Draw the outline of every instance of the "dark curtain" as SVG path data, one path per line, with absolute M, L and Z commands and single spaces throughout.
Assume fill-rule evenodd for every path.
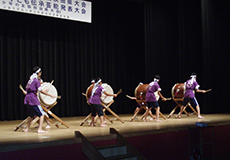
M 229 71 L 228 63 L 230 59 L 229 52 L 230 51 L 228 42 L 229 32 L 229 5 L 227 2 L 210 0 L 194 1 L 182 1 L 184 0 L 172 1 L 168 0 L 156 1 L 146 0 L 144 11 L 145 11 L 145 39 L 146 61 L 146 80 L 150 82 L 155 73 L 161 75 L 162 79 L 160 83 L 164 97 L 171 96 L 171 89 L 175 83 L 185 82 L 189 77 L 192 72 L 196 72 L 198 76 L 197 80 L 200 85 L 200 89 L 207 89 L 212 88 L 212 92 L 205 94 L 197 93 L 196 96 L 201 107 L 201 113 L 210 113 L 229 112 L 230 110 L 227 106 L 229 94 L 226 88 L 229 88 L 229 84 L 227 79 Z M 161 110 L 169 113 L 176 104 L 172 102 L 160 102 Z
M 230 95 L 228 91 L 230 87 L 228 81 L 229 67 L 230 55 L 229 57 L 230 50 L 229 39 L 230 33 L 229 31 L 230 25 L 229 21 L 230 17 L 229 4 L 227 1 L 201 0 L 202 12 L 202 42 L 203 46 L 202 51 L 203 71 L 204 77 L 205 75 L 204 83 L 207 87 L 211 86 L 213 90 L 212 93 L 212 98 L 204 97 L 207 106 L 206 111 L 213 113 L 220 112 L 224 113 L 225 112 L 229 112 L 230 110 L 228 106 L 228 99 Z
M 90 84 L 91 78 L 101 77 L 104 82 L 109 84 L 116 93 L 120 88 L 124 91 L 116 98 L 114 103 L 111 107 L 117 114 L 133 112 L 135 108 L 135 102 L 128 100 L 125 94 L 133 95 L 135 87 L 144 76 L 144 35 L 143 6 L 140 2 L 120 1 L 115 2 L 98 0 L 92 2 L 93 6 L 92 15 L 92 23 L 86 23 L 46 17 L 0 10 L 0 44 L 1 66 L 1 108 L 1 120 L 24 119 L 27 115 L 27 110 L 23 104 L 24 95 L 19 89 L 19 84 L 25 86 L 32 72 L 32 68 L 37 65 L 41 67 L 43 71 L 42 79 L 46 82 L 54 81 L 54 85 L 62 98 L 52 110 L 56 114 L 61 117 L 78 116 L 83 116 L 89 114 L 90 110 L 86 103 L 86 98 L 82 95 Z

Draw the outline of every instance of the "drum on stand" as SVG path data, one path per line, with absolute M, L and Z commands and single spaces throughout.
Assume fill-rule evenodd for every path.
M 91 95 L 93 87 L 94 87 L 94 84 L 92 84 L 87 88 L 86 93 L 86 100 L 88 101 Z
M 141 84 L 136 87 L 134 95 L 135 95 L 137 101 L 143 103 L 141 102 L 145 102 L 146 98 L 146 94 L 148 89 L 149 84 Z M 159 95 L 157 91 L 155 92 L 154 92 L 157 102 L 159 99 Z
M 171 92 L 172 90 L 172 95 L 173 99 L 183 99 L 184 97 L 185 89 L 186 91 L 185 84 L 183 83 L 178 83 L 173 86 Z
M 178 83 L 173 86 L 171 92 L 172 90 L 172 95 L 173 99 L 176 103 L 177 104 L 176 106 L 171 112 L 168 116 L 169 119 L 174 113 L 179 106 L 181 108 L 183 106 L 183 102 L 184 96 L 186 90 L 185 83 Z M 185 112 L 187 116 L 189 116 L 188 112 L 185 111 L 187 110 L 185 110 L 188 105 L 193 111 L 193 112 L 197 114 L 197 113 L 194 108 L 190 105 L 190 101 L 185 107 L 184 105 L 183 112 Z M 179 117 L 179 116 L 180 115 L 176 116 Z
M 106 105 L 110 103 L 111 101 L 112 103 L 113 97 L 114 96 L 107 96 L 104 94 L 102 94 L 100 98 L 101 102 L 102 103 Z M 113 90 L 110 85 L 106 84 L 108 83 L 104 83 L 101 85 L 105 90 L 106 92 L 110 94 L 114 94 Z M 87 102 L 90 97 L 94 86 L 94 84 L 92 84 L 87 88 L 86 92 L 86 96 Z
M 136 101 L 142 106 L 146 105 L 146 92 L 147 94 L 149 84 L 139 84 L 136 88 L 134 93 L 136 98 Z M 158 101 L 160 96 L 159 95 L 157 90 L 156 92 L 154 92 L 157 102 Z M 138 112 L 137 111 L 131 119 L 131 121 L 134 119 Z M 162 113 L 160 112 L 159 111 L 160 116 L 161 116 L 165 119 L 166 119 Z M 141 119 L 143 119 L 146 113 L 145 111 L 145 114 L 143 114 Z M 151 115 L 153 113 L 149 114 L 152 116 L 150 117 L 153 117 L 153 115 Z M 156 108 L 155 109 L 156 111 Z
M 109 111 L 112 115 L 116 117 L 116 120 L 120 120 L 123 124 L 124 122 L 117 114 L 112 111 L 109 107 L 114 101 L 113 100 L 113 96 L 107 96 L 104 94 L 102 94 L 100 98 L 101 103 L 105 108 L 103 109 L 103 113 L 104 111 L 105 113 L 105 110 Z M 103 83 L 101 86 L 106 90 L 104 91 L 110 94 L 114 94 L 113 90 L 110 85 L 106 84 L 108 83 Z M 88 101 L 91 95 L 94 85 L 95 84 L 91 84 L 88 88 L 87 87 L 86 94 L 82 94 L 86 96 L 87 101 Z M 91 112 L 83 121 L 80 125 L 81 126 L 88 120 L 91 115 Z M 112 124 L 113 122 L 113 121 L 109 119 L 109 117 L 104 113 L 104 115 L 105 118 L 108 119 Z
M 43 91 L 44 90 L 48 89 L 48 93 L 52 95 L 56 96 L 55 98 L 53 98 L 44 94 L 43 94 L 39 92 L 38 94 L 38 98 L 39 98 L 41 104 L 47 107 L 47 106 L 51 106 L 52 105 L 56 102 L 57 98 L 56 98 L 57 96 L 58 94 L 56 88 L 50 83 L 44 82 L 46 83 L 42 83 L 41 86 Z

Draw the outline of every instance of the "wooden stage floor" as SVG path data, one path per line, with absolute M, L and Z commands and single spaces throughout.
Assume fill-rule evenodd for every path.
M 49 133 L 37 133 L 37 129 L 32 126 L 30 132 L 25 133 L 20 127 L 17 132 L 13 129 L 23 120 L 9 121 L 0 121 L 0 152 L 10 151 L 24 149 L 41 147 L 46 146 L 64 145 L 67 144 L 80 143 L 80 140 L 76 140 L 74 137 L 75 135 L 75 131 L 79 131 L 91 141 L 105 140 L 115 138 L 109 132 L 109 128 L 114 128 L 120 132 L 124 137 L 128 137 L 144 135 L 173 131 L 178 130 L 183 130 L 195 125 L 196 122 L 203 122 L 208 124 L 208 126 L 214 126 L 228 124 L 230 123 L 230 114 L 201 114 L 206 118 L 201 120 L 200 120 L 194 115 L 187 117 L 187 115 L 183 114 L 181 119 L 176 119 L 174 115 L 169 119 L 163 120 L 165 119 L 161 118 L 162 122 L 151 121 L 147 122 L 140 122 L 137 120 L 130 122 L 132 116 L 131 114 L 127 114 L 123 115 L 119 115 L 121 119 L 125 122 L 124 124 L 117 120 L 113 122 L 113 124 L 107 121 L 109 127 L 99 127 L 99 119 L 96 127 L 91 127 L 86 124 L 79 126 L 85 117 L 71 117 L 61 118 L 64 122 L 70 126 L 70 128 L 66 128 L 63 124 L 58 128 L 52 124 L 51 129 L 47 129 Z M 114 119 L 113 115 L 108 115 L 109 118 Z M 141 114 L 136 117 L 140 118 Z M 55 119 L 51 119 L 53 120 L 58 123 Z M 167 115 L 164 116 L 167 117 Z M 45 128 L 45 122 L 44 125 Z

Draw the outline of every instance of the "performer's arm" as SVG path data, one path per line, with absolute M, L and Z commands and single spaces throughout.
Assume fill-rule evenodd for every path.
M 105 91 L 103 92 L 106 96 L 110 96 L 117 97 L 117 94 L 110 94 Z
M 43 90 L 39 91 L 44 94 L 53 98 L 56 98 L 56 96 L 50 94 Z
M 196 89 L 196 92 L 201 93 L 206 93 L 206 90 L 204 90 Z
M 25 96 L 27 93 L 27 92 L 23 89 L 22 91 Z
M 19 87 L 22 91 L 25 96 L 27 93 L 20 84 Z
M 163 101 L 166 101 L 166 98 L 164 97 L 163 96 L 160 92 L 159 90 L 158 93 L 159 95 Z
M 136 97 L 132 97 L 127 95 L 126 96 L 132 100 L 136 100 Z

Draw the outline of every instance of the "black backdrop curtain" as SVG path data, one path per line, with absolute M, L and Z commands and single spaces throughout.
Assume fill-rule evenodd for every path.
M 162 78 L 160 83 L 164 97 L 171 97 L 171 88 L 176 83 L 183 82 L 188 79 L 191 72 L 196 72 L 198 76 L 198 81 L 203 89 L 213 88 L 212 92 L 205 94 L 196 94 L 197 98 L 201 106 L 202 113 L 230 112 L 227 101 L 229 94 L 225 89 L 229 88 L 227 77 L 228 73 L 229 51 L 228 39 L 229 35 L 229 11 L 227 2 L 218 2 L 210 0 L 192 1 L 179 0 L 175 1 L 167 0 L 158 1 L 148 0 L 119 0 L 115 1 L 109 0 L 92 0 L 93 8 L 92 14 L 93 20 L 91 24 L 19 13 L 0 10 L 0 62 L 1 72 L 0 76 L 1 86 L 1 96 L 0 100 L 1 120 L 24 119 L 27 115 L 27 111 L 23 104 L 23 95 L 18 87 L 19 83 L 25 86 L 35 64 L 43 68 L 43 81 L 50 81 L 54 79 L 54 84 L 62 98 L 52 110 L 60 117 L 88 115 L 90 111 L 85 99 L 81 93 L 85 92 L 90 83 L 91 78 L 99 76 L 106 82 L 111 85 L 115 92 L 122 88 L 124 92 L 116 98 L 114 103 L 111 107 L 117 114 L 133 113 L 136 106 L 135 102 L 126 98 L 125 94 L 134 95 L 134 90 L 139 82 L 149 83 L 155 74 L 159 74 Z M 175 105 L 173 101 L 160 102 L 162 113 L 169 113 Z
M 228 88 L 230 87 L 227 79 L 229 71 L 229 67 L 228 64 L 230 59 L 229 52 L 229 28 L 230 27 L 229 20 L 229 4 L 226 2 L 210 0 L 192 1 L 185 1 L 181 0 L 175 1 L 166 0 L 160 1 L 156 1 L 146 0 L 145 7 L 145 20 L 146 42 L 145 48 L 146 50 L 146 80 L 150 81 L 151 76 L 148 74 L 158 74 L 162 75 L 161 86 L 163 95 L 170 96 L 171 94 L 170 88 L 176 83 L 186 82 L 192 72 L 196 72 L 198 75 L 198 82 L 201 86 L 201 89 L 213 88 L 212 92 L 205 94 L 196 94 L 202 113 L 211 113 L 228 112 L 230 111 L 227 100 L 229 96 Z M 173 102 L 160 102 L 161 108 L 166 112 L 170 112 L 172 110 Z

